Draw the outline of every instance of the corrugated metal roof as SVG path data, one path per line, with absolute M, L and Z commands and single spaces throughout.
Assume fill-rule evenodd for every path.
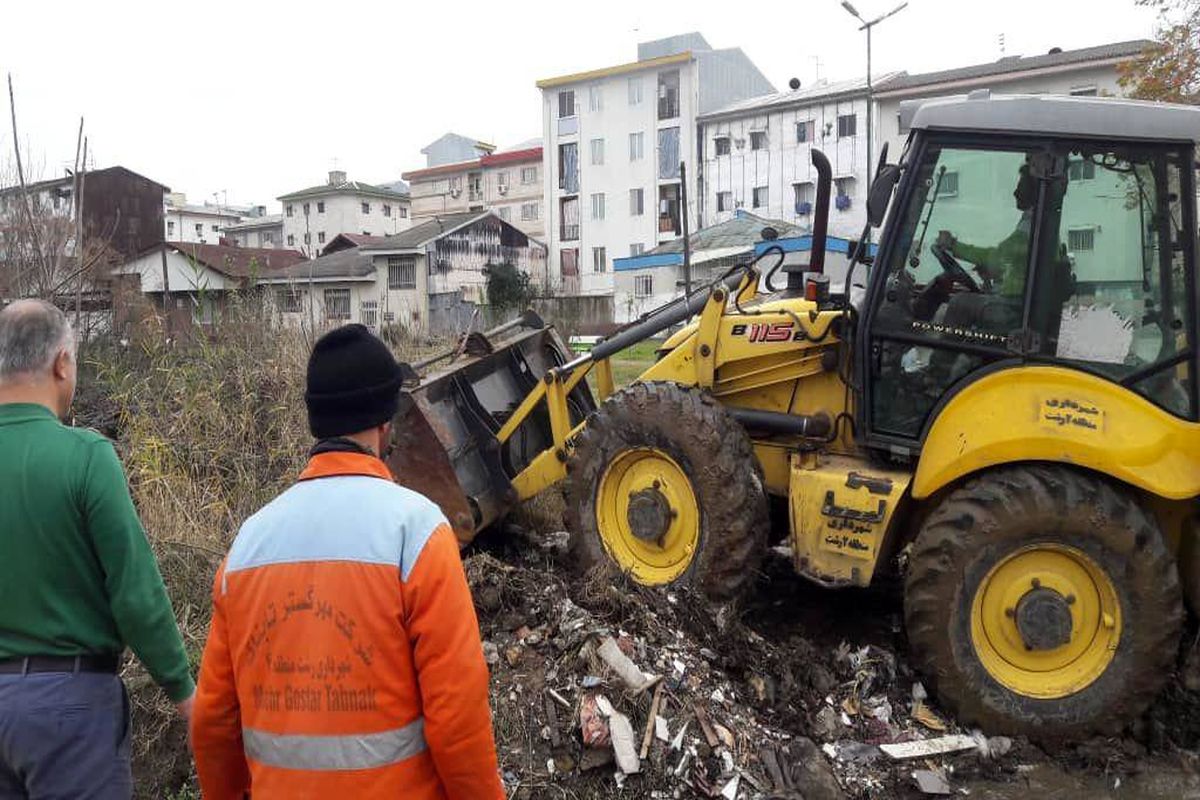
M 325 281 L 333 279 L 355 280 L 373 278 L 375 270 L 371 254 L 363 252 L 362 248 L 351 248 L 293 265 L 282 270 L 274 271 L 259 282 L 266 283 L 301 283 L 310 279 Z
M 304 260 L 304 254 L 294 250 L 263 248 L 244 248 L 236 246 L 178 242 L 166 242 L 166 246 L 195 261 L 223 274 L 233 277 L 251 277 L 279 273 L 288 267 Z
M 438 215 L 425 220 L 407 230 L 395 235 L 384 237 L 381 241 L 362 246 L 366 250 L 385 250 L 419 248 L 447 234 L 481 219 L 494 215 L 489 211 L 474 211 Z
M 1143 39 L 1137 39 L 1072 50 L 1068 50 L 1027 57 L 1011 56 L 992 62 L 933 72 L 912 75 L 904 74 L 892 80 L 885 86 L 876 87 L 876 94 L 880 95 L 925 86 L 1023 72 L 1031 70 L 1066 66 L 1134 57 L 1153 43 Z

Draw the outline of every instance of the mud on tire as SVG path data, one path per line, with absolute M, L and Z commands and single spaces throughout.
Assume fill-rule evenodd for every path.
M 700 525 L 698 546 L 688 567 L 671 585 L 691 585 L 713 599 L 729 599 L 741 593 L 755 578 L 766 549 L 769 524 L 767 502 L 760 468 L 744 428 L 706 391 L 669 382 L 638 382 L 612 395 L 588 421 L 567 464 L 566 515 L 572 560 L 584 572 L 611 560 L 602 541 L 597 516 L 597 493 L 608 465 L 625 450 L 654 447 L 670 456 L 688 476 L 699 507 Z
M 927 518 L 913 545 L 905 589 L 905 611 L 908 636 L 916 664 L 961 723 L 980 726 L 990 733 L 1023 734 L 1040 741 L 1070 740 L 1116 732 L 1148 706 L 1168 678 L 1175 659 L 1183 617 L 1180 586 L 1174 561 L 1153 518 L 1127 493 L 1105 481 L 1060 466 L 1030 465 L 994 470 L 952 491 Z M 993 566 L 1018 549 L 1040 543 L 1075 547 L 1102 569 L 1115 589 L 1122 621 L 1117 649 L 1104 671 L 1081 691 L 1051 700 L 1029 697 L 1010 690 L 994 679 L 979 659 L 972 641 L 971 617 L 974 595 Z

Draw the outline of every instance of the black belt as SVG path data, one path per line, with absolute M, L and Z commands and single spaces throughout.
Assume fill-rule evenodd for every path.
M 0 660 L 0 674 L 27 674 L 31 673 L 74 672 L 107 673 L 116 674 L 119 670 L 121 660 L 120 656 L 113 654 L 101 655 L 59 656 L 35 656 L 11 658 Z

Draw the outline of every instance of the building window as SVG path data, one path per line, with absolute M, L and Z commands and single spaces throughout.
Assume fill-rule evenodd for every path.
M 579 252 L 577 248 L 565 248 L 560 251 L 560 260 L 561 274 L 565 277 L 577 277 L 579 273 L 578 262 Z
M 603 273 L 607 272 L 607 260 L 605 247 L 592 247 L 593 261 L 593 268 L 595 273 Z
M 1094 250 L 1095 228 L 1086 228 L 1070 229 L 1068 232 L 1068 250 L 1072 252 L 1090 251 Z
M 589 87 L 589 110 L 593 112 L 598 112 L 602 110 L 603 106 L 602 87 L 599 85 L 593 85 Z
M 640 216 L 644 214 L 644 190 L 641 188 L 630 189 L 630 216 Z
M 371 214 L 371 206 L 369 202 L 363 202 L 361 205 L 361 209 L 363 214 Z
M 305 216 L 309 216 L 310 212 L 310 204 L 306 202 L 303 205 L 303 212 Z
M 297 313 L 301 311 L 302 307 L 301 293 L 297 290 L 291 289 L 278 289 L 276 292 L 276 305 L 279 312 L 286 313 Z
M 1089 159 L 1083 158 L 1071 159 L 1068 163 L 1068 177 L 1069 181 L 1093 180 L 1095 176 L 1095 163 Z
M 496 182 L 498 190 L 502 194 L 507 192 L 509 183 L 509 177 L 506 171 L 496 173 Z
M 605 193 L 593 193 L 591 196 L 591 204 L 592 214 L 591 216 L 593 220 L 603 220 L 605 217 Z
M 167 225 L 167 236 L 173 236 L 175 232 L 175 222 L 172 220 L 168 220 Z
M 365 230 L 361 232 L 363 236 L 370 236 L 372 235 L 370 231 Z
M 629 249 L 630 257 L 636 257 L 642 255 L 645 250 L 645 245 L 642 243 L 632 243 Z
M 763 208 L 767 206 L 768 202 L 768 187 L 764 186 L 759 187 L 754 187 L 752 194 L 752 204 L 754 208 Z
M 681 158 L 680 139 L 680 129 L 676 127 L 658 129 L 658 178 L 663 179 L 678 179 Z
M 531 167 L 523 167 L 521 170 L 521 183 L 524 185 L 528 185 L 536 183 L 537 179 L 537 166 Z
M 814 120 L 809 120 L 796 123 L 796 143 L 807 143 L 814 141 L 815 125 Z
M 558 118 L 565 118 L 575 116 L 575 99 L 573 90 L 559 91 L 557 96 L 558 102 Z
M 714 139 L 716 157 L 717 156 L 729 155 L 731 152 L 731 140 L 729 136 L 719 136 Z
M 502 206 L 496 210 L 497 214 L 499 218 L 507 222 L 511 220 L 511 207 L 507 206 Z
M 641 160 L 644 156 L 644 132 L 629 133 L 629 155 L 630 161 L 636 161 Z
M 560 222 L 561 226 L 560 237 L 561 241 L 573 241 L 579 239 L 579 198 L 574 197 L 564 198 L 560 201 Z
M 642 298 L 648 297 L 653 294 L 653 275 L 648 274 L 634 276 L 634 296 Z
M 325 201 L 317 201 L 317 213 L 321 214 L 325 213 Z
M 559 188 L 565 192 L 573 194 L 579 192 L 578 169 L 578 143 L 572 142 L 559 145 Z
M 260 242 L 263 244 L 273 244 L 274 240 L 272 231 L 262 231 L 260 235 Z
M 195 232 L 196 237 L 203 237 L 203 223 L 196 223 L 194 226 Z
M 768 144 L 766 131 L 750 131 L 750 140 L 751 150 L 762 150 L 767 148 Z
M 595 138 L 590 140 L 590 163 L 593 165 L 604 165 L 604 138 Z
M 483 198 L 482 183 L 482 173 L 470 173 L 468 176 L 468 193 L 470 202 L 481 202 Z
M 642 81 L 641 77 L 632 77 L 628 79 L 628 101 L 629 105 L 633 106 L 641 104 L 643 98 Z
M 325 244 L 326 236 L 324 231 L 319 231 L 317 235 L 318 239 L 318 243 Z
M 1097 87 L 1093 85 L 1083 86 L 1071 88 L 1069 92 L 1070 96 L 1098 96 Z
M 404 206 L 398 206 L 397 213 L 399 218 L 408 218 L 409 212 L 408 208 Z
M 218 233 L 220 232 L 220 228 L 218 224 L 212 224 L 211 227 L 211 231 L 214 233 Z
M 803 216 L 807 216 L 812 213 L 815 190 L 815 185 L 811 182 L 801 182 L 793 184 L 794 196 L 794 207 L 796 215 Z
M 295 239 L 294 235 L 290 234 L 287 237 L 287 244 L 290 248 L 295 245 Z
M 382 204 L 382 210 L 383 216 L 390 218 L 392 215 L 392 209 L 391 205 L 387 204 Z
M 521 204 L 521 219 L 524 221 L 533 221 L 539 218 L 539 204 L 536 202 L 530 202 Z
M 678 236 L 681 231 L 681 193 L 679 184 L 659 185 L 658 200 L 658 234 L 671 234 Z
M 303 234 L 303 240 L 306 245 L 311 243 L 311 234 L 307 232 Z
M 838 115 L 838 137 L 840 138 L 856 136 L 856 114 Z
M 937 186 L 937 197 L 953 197 L 958 195 L 959 187 L 959 171 L 946 171 L 941 174 Z
M 680 86 L 680 74 L 678 70 L 667 71 L 657 75 L 658 120 L 676 119 L 680 114 L 679 92 Z
M 416 289 L 416 281 L 415 256 L 387 256 L 388 270 L 388 288 L 397 290 L 404 289 Z
M 734 206 L 733 201 L 733 196 L 731 191 L 719 191 L 717 194 L 717 212 L 723 212 L 732 211 Z
M 327 319 L 349 319 L 351 306 L 349 289 L 324 289 L 324 297 L 325 315 Z
M 287 217 L 293 217 L 294 213 L 294 208 L 292 204 L 288 204 L 285 209 Z

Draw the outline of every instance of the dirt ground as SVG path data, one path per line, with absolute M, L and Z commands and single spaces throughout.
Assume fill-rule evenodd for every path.
M 869 590 L 826 591 L 796 577 L 781 554 L 770 557 L 755 592 L 738 606 L 713 606 L 686 593 L 645 590 L 614 574 L 575 577 L 565 555 L 565 536 L 545 517 L 519 520 L 473 549 L 466 562 L 493 674 L 492 692 L 501 762 L 511 798 L 680 797 L 785 798 L 924 798 L 913 772 L 932 772 L 951 794 L 991 800 L 1033 797 L 1074 799 L 1200 797 L 1200 682 L 1188 678 L 1195 633 L 1190 633 L 1181 655 L 1188 664 L 1153 709 L 1122 738 L 1100 739 L 1048 752 L 1026 741 L 978 736 L 982 747 L 933 758 L 897 761 L 881 753 L 876 745 L 964 733 L 929 699 L 914 705 L 914 687 L 921 679 L 908 668 L 898 583 L 885 583 Z M 630 721 L 636 746 L 650 739 L 639 774 L 621 775 L 614 765 L 612 741 L 584 747 L 580 724 L 598 693 Z M 658 710 L 668 737 L 660 739 L 650 716 L 652 689 L 634 693 L 597 655 L 598 646 L 611 637 L 640 670 L 663 678 Z

